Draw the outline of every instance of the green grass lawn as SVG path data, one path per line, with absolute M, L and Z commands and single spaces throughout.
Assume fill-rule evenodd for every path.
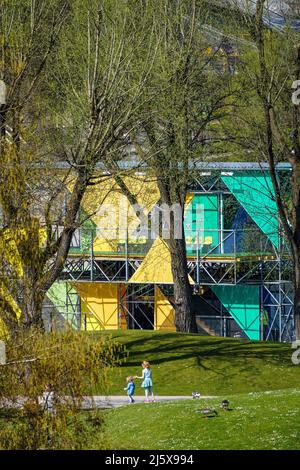
M 111 374 L 110 394 L 122 394 L 126 376 L 140 374 L 142 360 L 148 360 L 152 363 L 155 395 L 190 395 L 192 391 L 199 391 L 204 395 L 217 395 L 219 398 L 130 405 L 105 412 L 105 430 L 104 437 L 110 448 L 117 449 L 179 450 L 208 449 L 300 449 L 300 367 L 291 363 L 292 345 L 267 342 L 259 342 L 184 334 L 137 331 L 112 332 L 114 339 L 125 344 L 129 354 L 127 362 Z M 218 412 L 218 416 L 214 418 L 205 418 L 197 411 L 206 406 L 214 407 Z M 221 401 L 226 398 L 230 400 L 232 411 L 226 412 L 220 408 Z M 139 381 L 137 381 L 137 395 L 143 394 Z
M 152 364 L 155 393 L 158 397 L 157 403 L 127 405 L 116 409 L 81 412 L 68 426 L 72 448 L 95 449 L 141 449 L 156 450 L 233 449 L 300 449 L 300 367 L 291 363 L 292 345 L 267 342 L 257 342 L 186 334 L 138 331 L 116 331 L 100 333 L 112 335 L 115 341 L 125 344 L 129 354 L 126 363 L 111 372 L 109 394 L 124 395 L 126 375 L 141 375 L 141 361 L 148 360 Z M 215 395 L 219 398 L 165 402 L 159 402 L 160 395 L 189 395 L 196 390 L 205 395 Z M 206 406 L 214 407 L 218 412 L 218 416 L 206 419 L 197 411 Z M 14 423 L 4 415 L 0 421 L 0 427 L 5 435 L 7 427 Z M 221 409 L 221 400 L 229 399 L 232 410 L 227 412 Z M 137 380 L 137 394 L 142 395 L 141 383 Z
M 225 412 L 220 407 L 220 399 L 177 401 L 165 403 L 133 404 L 105 412 L 105 430 L 104 437 L 110 448 L 115 449 L 181 450 L 220 449 L 224 450 L 249 449 L 300 449 L 300 390 L 290 390 L 286 391 L 264 392 L 245 395 L 221 396 L 229 399 L 232 410 Z M 211 418 L 205 418 L 197 411 L 206 405 L 215 407 L 218 412 L 218 416 Z
M 276 390 L 300 387 L 300 366 L 293 365 L 291 361 L 292 350 L 290 344 L 286 344 L 194 335 L 189 334 L 153 332 L 145 331 L 126 331 L 104 332 L 110 334 L 118 341 L 126 345 L 129 355 L 125 364 L 113 371 L 110 377 L 111 383 L 108 393 L 118 395 L 123 394 L 127 375 L 141 375 L 141 361 L 148 360 L 152 366 L 155 393 L 159 395 L 190 395 L 194 390 L 206 395 L 218 395 Z M 140 396 L 143 392 L 140 386 L 141 381 L 136 380 L 136 393 Z
M 300 389 L 290 389 L 286 391 L 258 392 L 247 394 L 223 395 L 218 398 L 202 400 L 198 399 L 172 402 L 127 405 L 119 408 L 105 411 L 101 410 L 80 412 L 76 419 L 70 420 L 68 428 L 69 445 L 67 449 L 161 450 L 246 450 L 254 449 L 277 450 L 300 450 Z M 206 406 L 214 407 L 219 414 L 213 418 L 206 418 L 198 411 Z M 0 432 L 15 424 L 6 418 L 2 419 L 0 414 Z M 223 411 L 220 405 L 223 398 L 229 399 L 231 411 Z

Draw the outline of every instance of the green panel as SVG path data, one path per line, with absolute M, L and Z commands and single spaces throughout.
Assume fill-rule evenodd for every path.
M 55 282 L 50 288 L 47 292 L 47 296 L 55 306 L 59 312 L 64 312 L 67 310 L 66 299 L 67 299 L 66 295 L 66 291 L 67 283 L 65 282 Z
M 74 317 L 73 313 L 74 313 L 72 309 L 70 309 L 67 303 L 67 294 L 72 297 L 72 295 L 77 296 L 77 291 L 73 288 L 66 282 L 62 282 L 56 281 L 50 288 L 47 292 L 47 296 L 64 319 L 68 321 L 73 328 L 77 329 L 77 321 L 78 319 Z
M 78 253 L 83 254 L 90 253 L 92 244 L 96 236 L 96 224 L 88 215 L 83 209 L 80 209 L 79 214 L 79 220 L 83 222 L 80 227 L 80 243 L 78 247 L 70 247 L 69 251 L 71 254 Z M 91 240 L 92 237 L 92 242 Z
M 248 337 L 252 340 L 260 340 L 260 293 L 259 286 L 245 285 L 239 285 L 237 286 L 211 286 L 212 290 L 227 310 L 232 316 Z
M 222 180 L 248 213 L 252 219 L 269 239 L 277 248 L 279 247 L 277 205 L 275 201 L 274 192 L 270 176 L 263 173 L 251 172 L 245 173 L 238 173 L 231 176 L 221 176 Z
M 219 221 L 218 200 L 217 195 L 213 195 L 195 194 L 185 213 L 184 225 L 187 247 L 187 253 L 190 254 L 197 249 L 197 231 L 199 231 L 199 244 L 200 252 L 203 253 L 210 250 L 219 244 L 219 240 L 218 225 Z

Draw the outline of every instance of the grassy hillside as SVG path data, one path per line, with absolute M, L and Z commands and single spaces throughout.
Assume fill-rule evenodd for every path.
M 123 395 L 126 376 L 140 374 L 142 360 L 148 360 L 152 363 L 155 392 L 159 399 L 155 403 L 126 405 L 116 409 L 85 411 L 68 423 L 68 435 L 73 448 L 94 449 L 138 449 L 161 450 L 228 449 L 300 449 L 300 366 L 293 365 L 291 361 L 292 348 L 289 344 L 253 342 L 234 339 L 215 338 L 184 334 L 140 331 L 103 332 L 126 345 L 129 355 L 126 363 L 112 372 L 110 394 Z M 198 390 L 206 395 L 214 395 L 214 398 L 178 401 L 160 402 L 159 395 L 191 395 L 192 390 Z M 6 437 L 9 427 L 18 425 L 18 419 L 9 419 L 8 410 L 0 412 L 0 434 Z M 213 418 L 204 418 L 199 410 L 207 406 L 215 408 L 219 414 Z M 221 407 L 221 401 L 229 398 L 231 411 L 226 412 Z M 137 381 L 137 393 L 141 395 L 140 381 Z M 16 409 L 9 412 L 16 413 Z
M 291 361 L 292 348 L 290 344 L 283 344 L 267 342 L 251 342 L 245 340 L 174 333 L 165 333 L 145 331 L 104 332 L 112 335 L 115 340 L 125 344 L 129 354 L 127 361 L 124 365 L 112 373 L 109 393 L 119 395 L 124 393 L 125 380 L 128 375 L 141 375 L 141 361 L 148 360 L 152 365 L 155 393 L 159 395 L 188 395 L 195 390 L 208 395 L 216 395 L 242 393 L 300 387 L 300 366 L 293 365 Z M 138 395 L 143 393 L 138 379 L 136 385 L 136 391 Z
M 105 415 L 105 436 L 110 448 L 117 449 L 179 450 L 206 449 L 268 449 L 300 449 L 300 390 L 291 390 L 278 392 L 228 396 L 232 410 L 225 412 L 220 407 L 220 399 L 201 400 L 193 400 L 181 402 L 158 403 L 138 405 L 129 405 L 109 411 Z M 217 410 L 218 416 L 211 418 L 205 418 L 197 411 L 206 405 L 213 406 Z

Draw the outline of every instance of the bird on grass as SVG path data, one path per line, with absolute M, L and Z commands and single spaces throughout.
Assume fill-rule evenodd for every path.
M 209 418 L 207 417 L 216 417 L 218 415 L 217 411 L 213 408 L 204 408 L 197 411 L 203 415 L 203 417 Z

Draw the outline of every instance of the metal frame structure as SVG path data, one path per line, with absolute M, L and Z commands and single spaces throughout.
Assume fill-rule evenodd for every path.
M 262 331 L 262 338 L 283 341 L 291 340 L 292 329 L 290 325 L 293 320 L 293 299 L 291 273 L 291 261 L 286 252 L 278 251 L 273 247 L 273 251 L 266 254 L 264 250 L 252 256 L 244 256 L 236 252 L 236 243 L 234 253 L 226 254 L 221 247 L 229 237 L 236 238 L 236 230 L 227 232 L 218 245 L 206 253 L 201 254 L 198 246 L 194 257 L 189 256 L 188 261 L 189 273 L 197 286 L 252 284 L 261 286 L 262 307 L 274 310 L 273 319 L 267 331 Z M 128 327 L 142 328 L 134 319 L 133 308 L 142 309 L 143 300 L 130 291 L 129 279 L 142 263 L 144 255 L 131 257 L 128 252 L 118 258 L 114 257 L 109 259 L 94 256 L 78 258 L 74 256 L 68 259 L 63 272 L 62 279 L 74 282 L 123 283 L 128 287 L 120 300 L 123 309 L 127 312 Z M 84 320 L 79 320 L 80 308 L 79 298 L 70 289 L 67 293 L 67 316 L 73 325 Z M 267 300 L 264 290 L 268 293 L 272 300 Z M 152 289 L 153 285 L 149 284 L 148 289 Z M 221 306 L 221 319 L 223 310 Z M 220 253 L 216 254 L 217 248 Z
M 155 329 L 154 320 L 154 286 L 151 284 L 136 285 L 132 284 L 127 284 L 126 289 L 119 299 L 120 304 L 120 308 L 124 313 L 126 324 L 128 329 Z M 153 310 L 153 319 L 148 317 L 150 316 L 142 309 L 145 304 L 147 305 L 151 305 Z M 143 325 L 139 322 L 135 313 L 136 308 L 137 309 L 142 320 L 144 320 Z
M 293 305 L 292 262 L 287 249 L 282 241 L 283 237 L 279 233 L 280 245 L 278 250 L 258 228 L 257 233 L 260 237 L 254 236 L 255 246 L 251 246 L 248 253 L 241 253 L 237 248 L 237 230 L 223 230 L 223 216 L 224 196 L 231 193 L 221 180 L 221 175 L 230 175 L 236 171 L 259 170 L 264 172 L 268 169 L 267 165 L 251 163 L 211 163 L 195 165 L 195 170 L 190 186 L 190 192 L 197 194 L 216 194 L 218 197 L 220 212 L 218 243 L 203 253 L 200 248 L 199 237 L 198 233 L 196 245 L 188 255 L 188 263 L 189 273 L 195 283 L 195 289 L 199 292 L 201 286 L 251 284 L 259 285 L 261 292 L 261 339 L 274 339 L 278 341 L 287 341 L 292 340 L 293 328 Z M 130 287 L 129 280 L 142 263 L 149 246 L 142 248 L 137 252 L 136 247 L 130 246 L 127 233 L 121 250 L 114 253 L 94 253 L 92 239 L 96 229 L 91 230 L 91 240 L 90 247 L 84 254 L 71 250 L 60 279 L 71 282 L 86 282 L 121 283 L 128 286 L 120 299 L 120 305 L 125 313 L 127 326 L 141 328 L 134 316 L 134 309 L 141 309 L 141 315 L 147 315 L 143 310 L 143 300 L 137 295 L 137 291 Z M 79 300 L 70 294 L 67 300 L 67 315 L 73 315 L 72 324 L 77 317 L 77 324 L 82 325 L 82 319 L 78 320 L 81 315 Z M 221 305 L 219 313 L 214 318 L 220 320 L 222 333 L 226 334 L 226 322 L 230 316 Z M 271 323 L 263 327 L 263 312 L 265 308 L 272 310 Z M 280 164 L 277 168 L 282 171 L 290 171 L 290 165 Z M 226 243 L 229 239 L 233 248 L 230 253 L 226 249 Z M 79 231 L 76 235 L 77 241 L 82 239 Z M 153 289 L 153 285 L 149 284 L 147 290 Z

